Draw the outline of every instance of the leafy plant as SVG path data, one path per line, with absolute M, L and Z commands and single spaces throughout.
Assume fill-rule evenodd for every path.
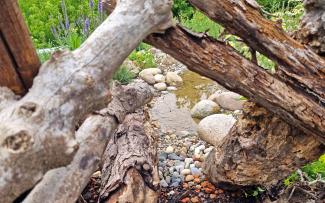
M 257 0 L 258 3 L 267 11 L 271 13 L 273 13 L 279 10 L 290 9 L 294 7 L 302 1 L 298 0 Z
M 191 6 L 187 0 L 174 0 L 174 4 L 173 5 L 172 10 L 174 17 L 175 17 L 180 21 L 182 21 L 184 19 L 188 20 L 192 19 L 193 16 L 195 12 L 195 9 Z
M 115 74 L 114 73 L 113 79 L 118 81 L 122 84 L 124 85 L 130 83 L 135 77 L 135 75 L 131 72 L 130 71 L 127 67 L 123 66 L 121 66 Z
M 129 57 L 130 60 L 134 62 L 135 62 L 136 65 L 142 69 L 151 68 L 153 68 L 157 66 L 156 62 L 155 64 L 155 59 L 153 54 L 149 51 L 144 49 L 143 50 L 137 51 L 136 50 L 131 53 Z

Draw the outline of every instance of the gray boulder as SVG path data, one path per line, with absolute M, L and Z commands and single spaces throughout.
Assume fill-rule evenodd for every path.
M 198 126 L 198 133 L 200 138 L 208 143 L 212 145 L 217 146 L 221 143 L 222 139 L 226 136 L 237 120 L 232 115 L 218 114 L 214 114 L 216 115 L 212 115 L 205 118 L 201 121 L 200 122 Z
M 233 92 L 221 92 L 223 93 L 217 92 L 209 97 L 209 100 L 216 102 L 218 104 L 224 109 L 233 111 L 242 109 L 244 104 L 246 101 L 241 99 L 241 95 L 238 94 Z
M 193 118 L 200 118 L 198 119 L 204 118 L 210 115 L 218 113 L 220 110 L 220 109 L 219 105 L 214 102 L 210 100 L 202 100 L 193 107 L 191 111 L 191 114 Z

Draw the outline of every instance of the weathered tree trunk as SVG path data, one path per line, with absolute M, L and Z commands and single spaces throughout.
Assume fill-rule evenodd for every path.
M 222 0 L 218 1 L 210 0 L 200 1 L 202 0 L 190 0 L 190 3 L 197 7 L 213 20 L 222 24 L 229 33 L 239 36 L 252 48 L 258 51 L 278 63 L 279 65 L 276 71 L 276 76 L 310 97 L 324 106 L 325 104 L 325 75 L 325 61 L 311 50 L 293 39 L 284 31 L 280 25 L 263 17 L 260 11 L 253 2 L 256 0 L 240 0 L 236 1 Z M 309 122 L 305 120 L 309 125 L 309 129 L 316 128 L 319 130 L 318 135 L 325 134 L 324 127 L 324 123 L 318 121 L 318 124 Z M 316 0 L 320 2 L 323 0 Z M 315 133 L 316 130 L 311 131 Z
M 0 202 L 11 202 L 23 192 L 34 186 L 48 170 L 59 167 L 69 165 L 78 147 L 75 137 L 75 127 L 77 122 L 87 114 L 105 106 L 109 100 L 108 80 L 112 78 L 113 73 L 136 46 L 150 33 L 163 30 L 171 25 L 171 2 L 167 0 L 160 1 L 146 0 L 133 0 L 129 1 L 119 1 L 115 10 L 96 30 L 79 49 L 72 52 L 67 51 L 54 53 L 51 59 L 42 65 L 39 75 L 35 78 L 33 86 L 25 97 L 0 112 Z
M 261 185 L 268 188 L 275 185 L 281 180 L 289 175 L 297 169 L 313 160 L 317 159 L 325 151 L 325 147 L 312 136 L 308 136 L 300 130 L 288 124 L 278 117 L 269 112 L 264 108 L 250 102 L 245 104 L 243 115 L 239 119 L 222 143 L 213 150 L 206 159 L 204 168 L 205 172 L 211 181 L 224 188 L 231 189 L 237 189 L 244 186 Z
M 218 150 L 219 154 L 211 153 L 206 166 L 206 170 L 210 178 L 216 183 L 222 183 L 229 188 L 231 184 L 241 186 L 254 184 L 265 185 L 270 185 L 285 177 L 292 171 L 313 160 L 322 153 L 321 143 L 314 137 L 289 125 L 272 114 L 263 109 L 262 114 L 254 111 L 258 108 L 250 108 L 251 117 L 248 117 L 248 111 L 245 118 L 240 121 L 235 129 L 225 139 L 224 144 L 219 146 Z M 243 57 L 232 48 L 222 43 L 203 35 L 194 36 L 183 29 L 177 27 L 168 29 L 164 35 L 153 34 L 146 38 L 147 42 L 169 54 L 189 67 L 189 69 L 214 80 L 225 87 L 248 97 L 252 100 L 262 105 L 272 112 L 282 115 L 280 109 L 291 109 L 296 112 L 294 101 L 303 101 L 304 95 L 289 86 L 269 73 Z M 321 105 L 314 108 L 320 111 L 320 119 L 324 114 L 324 109 Z M 277 131 L 271 131 L 278 128 L 283 129 L 282 136 L 278 136 Z M 267 166 L 277 166 L 276 168 L 272 167 L 263 167 L 264 160 Z M 283 105 L 287 106 L 278 107 L 275 105 Z M 236 140 L 241 140 L 234 143 L 230 142 Z M 260 116 L 254 116 L 254 114 L 260 114 Z M 290 98 L 293 100 L 284 101 Z M 238 179 L 234 177 L 238 174 Z M 267 141 L 273 141 L 268 144 Z M 294 105 L 290 107 L 286 105 Z
M 28 29 L 24 21 L 22 14 L 20 13 L 17 0 L 1 0 L 0 5 L 0 68 L 1 72 L 0 77 L 0 86 L 6 86 L 12 89 L 17 94 L 25 94 L 32 85 L 34 78 L 38 72 L 40 66 L 40 62 L 31 40 Z
M 103 157 L 104 165 L 102 171 L 102 184 L 99 202 L 111 203 L 116 202 L 148 203 L 152 202 L 153 203 L 158 201 L 159 180 L 158 171 L 157 140 L 158 140 L 157 133 L 154 133 L 153 129 L 148 121 L 147 115 L 142 110 L 136 113 L 128 115 L 120 126 L 108 144 Z
M 321 0 L 306 0 L 304 1 L 305 9 L 305 14 L 302 20 L 299 32 L 297 38 L 304 44 L 305 44 L 309 46 L 317 53 L 321 56 L 325 57 L 325 1 Z
M 133 112 L 147 103 L 152 99 L 153 95 L 150 86 L 145 83 L 137 82 L 128 85 L 124 87 L 116 86 L 112 89 L 113 99 L 107 107 L 94 115 L 87 118 L 83 123 L 76 133 L 76 138 L 79 144 L 79 148 L 71 163 L 68 166 L 48 171 L 43 178 L 31 192 L 24 201 L 26 203 L 34 203 L 75 202 L 87 184 L 92 174 L 99 168 L 99 164 L 104 150 L 112 136 L 119 122 L 116 117 L 123 121 L 126 115 Z M 108 146 L 109 148 L 113 146 Z

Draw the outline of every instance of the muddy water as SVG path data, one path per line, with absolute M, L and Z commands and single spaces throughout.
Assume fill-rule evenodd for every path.
M 218 90 L 222 88 L 216 83 L 193 72 L 189 71 L 185 71 L 181 76 L 184 82 L 183 86 L 176 91 L 163 95 L 157 99 L 152 109 L 153 119 L 159 121 L 161 126 L 161 130 L 164 132 L 172 131 L 176 133 L 183 131 L 187 131 L 191 133 L 197 133 L 197 124 L 198 120 L 193 120 L 190 113 L 190 109 L 198 102 L 203 99 L 207 98 L 213 93 Z
M 200 75 L 190 71 L 185 71 L 181 76 L 184 82 L 183 86 L 178 89 L 177 91 L 173 92 L 176 96 L 177 100 L 177 106 L 180 108 L 186 109 L 190 110 L 195 104 L 204 99 L 206 99 L 212 94 L 218 90 L 223 88 L 215 82 L 205 77 L 200 76 Z

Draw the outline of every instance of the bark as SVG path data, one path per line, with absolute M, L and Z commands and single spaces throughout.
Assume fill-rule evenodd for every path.
M 190 0 L 190 3 L 205 13 L 211 19 L 223 25 L 228 32 L 240 37 L 252 48 L 268 57 L 279 64 L 275 75 L 299 91 L 315 101 L 320 103 L 324 108 L 325 105 L 325 76 L 325 60 L 316 54 L 310 49 L 291 38 L 277 23 L 264 18 L 259 9 L 251 3 L 253 1 L 243 0 L 234 1 L 224 0 L 219 1 L 209 0 L 202 1 L 200 0 Z M 325 133 L 323 122 L 315 122 L 310 123 L 305 119 L 305 126 L 311 130 L 314 128 L 319 132 L 312 131 L 320 136 Z M 317 2 L 323 2 L 321 0 Z
M 305 93 L 290 86 L 284 81 L 280 80 L 250 61 L 246 59 L 238 53 L 232 48 L 222 43 L 204 35 L 194 35 L 179 27 L 168 29 L 165 35 L 154 34 L 145 39 L 147 42 L 169 54 L 189 67 L 189 69 L 214 80 L 228 89 L 239 93 L 245 96 L 281 117 L 289 123 L 303 130 L 311 135 L 317 135 L 319 140 L 324 143 L 325 141 L 325 109 L 321 103 L 316 102 Z
M 158 202 L 159 181 L 158 170 L 157 141 L 159 137 L 155 136 L 159 133 L 154 133 L 153 129 L 147 120 L 148 120 L 146 113 L 141 110 L 138 112 L 127 116 L 114 135 L 108 144 L 103 157 L 104 165 L 102 171 L 102 184 L 99 202 L 104 202 L 108 203 L 115 202 L 132 202 L 137 203 Z
M 265 109 L 253 103 L 245 103 L 244 113 L 220 145 L 213 150 L 206 159 L 204 168 L 205 172 L 211 181 L 224 188 L 231 189 L 237 189 L 244 186 L 259 185 L 269 188 L 275 185 L 281 180 L 289 175 L 294 171 L 313 160 L 317 159 L 325 151 L 325 147 L 312 136 L 308 136 L 298 129 L 289 125 L 279 118 L 270 113 Z
M 303 101 L 310 102 L 304 95 L 289 86 L 242 56 L 228 46 L 203 35 L 194 35 L 179 27 L 168 29 L 165 35 L 154 34 L 148 37 L 146 41 L 169 54 L 186 65 L 189 69 L 214 80 L 228 89 L 237 92 L 266 107 L 268 111 L 262 108 L 248 108 L 244 117 L 238 122 L 237 126 L 225 139 L 222 145 L 218 146 L 217 153 L 211 152 L 205 167 L 208 176 L 214 182 L 224 187 L 245 186 L 253 184 L 269 186 L 284 178 L 294 170 L 313 160 L 322 153 L 321 142 L 314 137 L 288 124 L 278 117 L 285 118 L 292 112 L 296 112 Z M 307 107 L 315 108 L 315 112 L 319 111 L 320 120 L 325 115 L 322 106 Z M 286 109 L 288 114 L 284 115 L 280 109 Z M 267 111 L 273 112 L 281 116 L 276 116 Z M 299 101 L 300 105 L 294 103 Z
M 99 165 L 102 155 L 107 144 L 114 132 L 119 122 L 116 120 L 116 113 L 111 111 L 113 109 L 119 109 L 119 114 L 122 121 L 128 112 L 130 114 L 147 103 L 152 99 L 153 95 L 151 91 L 150 86 L 145 83 L 137 82 L 126 86 L 126 87 L 117 86 L 112 90 L 113 94 L 113 99 L 107 107 L 96 114 L 87 118 L 83 123 L 76 133 L 76 139 L 80 145 L 78 151 L 74 157 L 73 161 L 67 166 L 52 170 L 46 173 L 43 179 L 31 192 L 24 201 L 26 203 L 33 203 L 76 202 L 76 201 L 87 184 L 91 176 L 99 167 Z
M 322 0 L 306 0 L 304 1 L 305 9 L 305 13 L 301 23 L 299 33 L 298 31 L 297 37 L 302 43 L 307 45 L 311 47 L 316 53 L 324 57 L 325 57 L 325 2 Z
M 40 66 L 40 62 L 35 49 L 31 40 L 28 29 L 20 12 L 17 0 L 1 0 L 0 5 L 0 57 L 8 57 L 9 61 L 5 60 L 4 63 L 0 63 L 0 67 L 6 69 L 11 69 L 15 72 L 8 75 L 1 73 L 0 80 L 0 86 L 7 86 L 11 88 L 18 94 L 22 94 L 27 93 L 28 88 L 32 87 L 33 79 L 37 74 Z M 17 84 L 12 87 L 12 83 Z M 5 50 L 1 49 L 5 46 Z M 1 58 L 0 61 L 4 61 Z M 18 78 L 19 82 L 17 80 Z
M 113 73 L 136 46 L 141 42 L 144 37 L 153 32 L 161 31 L 171 25 L 171 2 L 167 0 L 160 1 L 146 0 L 134 0 L 130 1 L 119 1 L 115 10 L 96 30 L 79 49 L 72 52 L 66 51 L 60 51 L 53 54 L 51 59 L 43 64 L 38 75 L 34 80 L 34 84 L 27 95 L 17 102 L 1 111 L 0 118 L 0 202 L 11 202 L 23 192 L 35 185 L 48 170 L 69 164 L 78 147 L 75 137 L 75 126 L 78 121 L 91 111 L 100 109 L 106 105 L 109 99 L 109 89 L 107 84 Z
M 16 102 L 19 98 L 19 96 L 15 95 L 11 90 L 6 87 L 0 87 L 0 111 L 10 105 L 11 105 Z

